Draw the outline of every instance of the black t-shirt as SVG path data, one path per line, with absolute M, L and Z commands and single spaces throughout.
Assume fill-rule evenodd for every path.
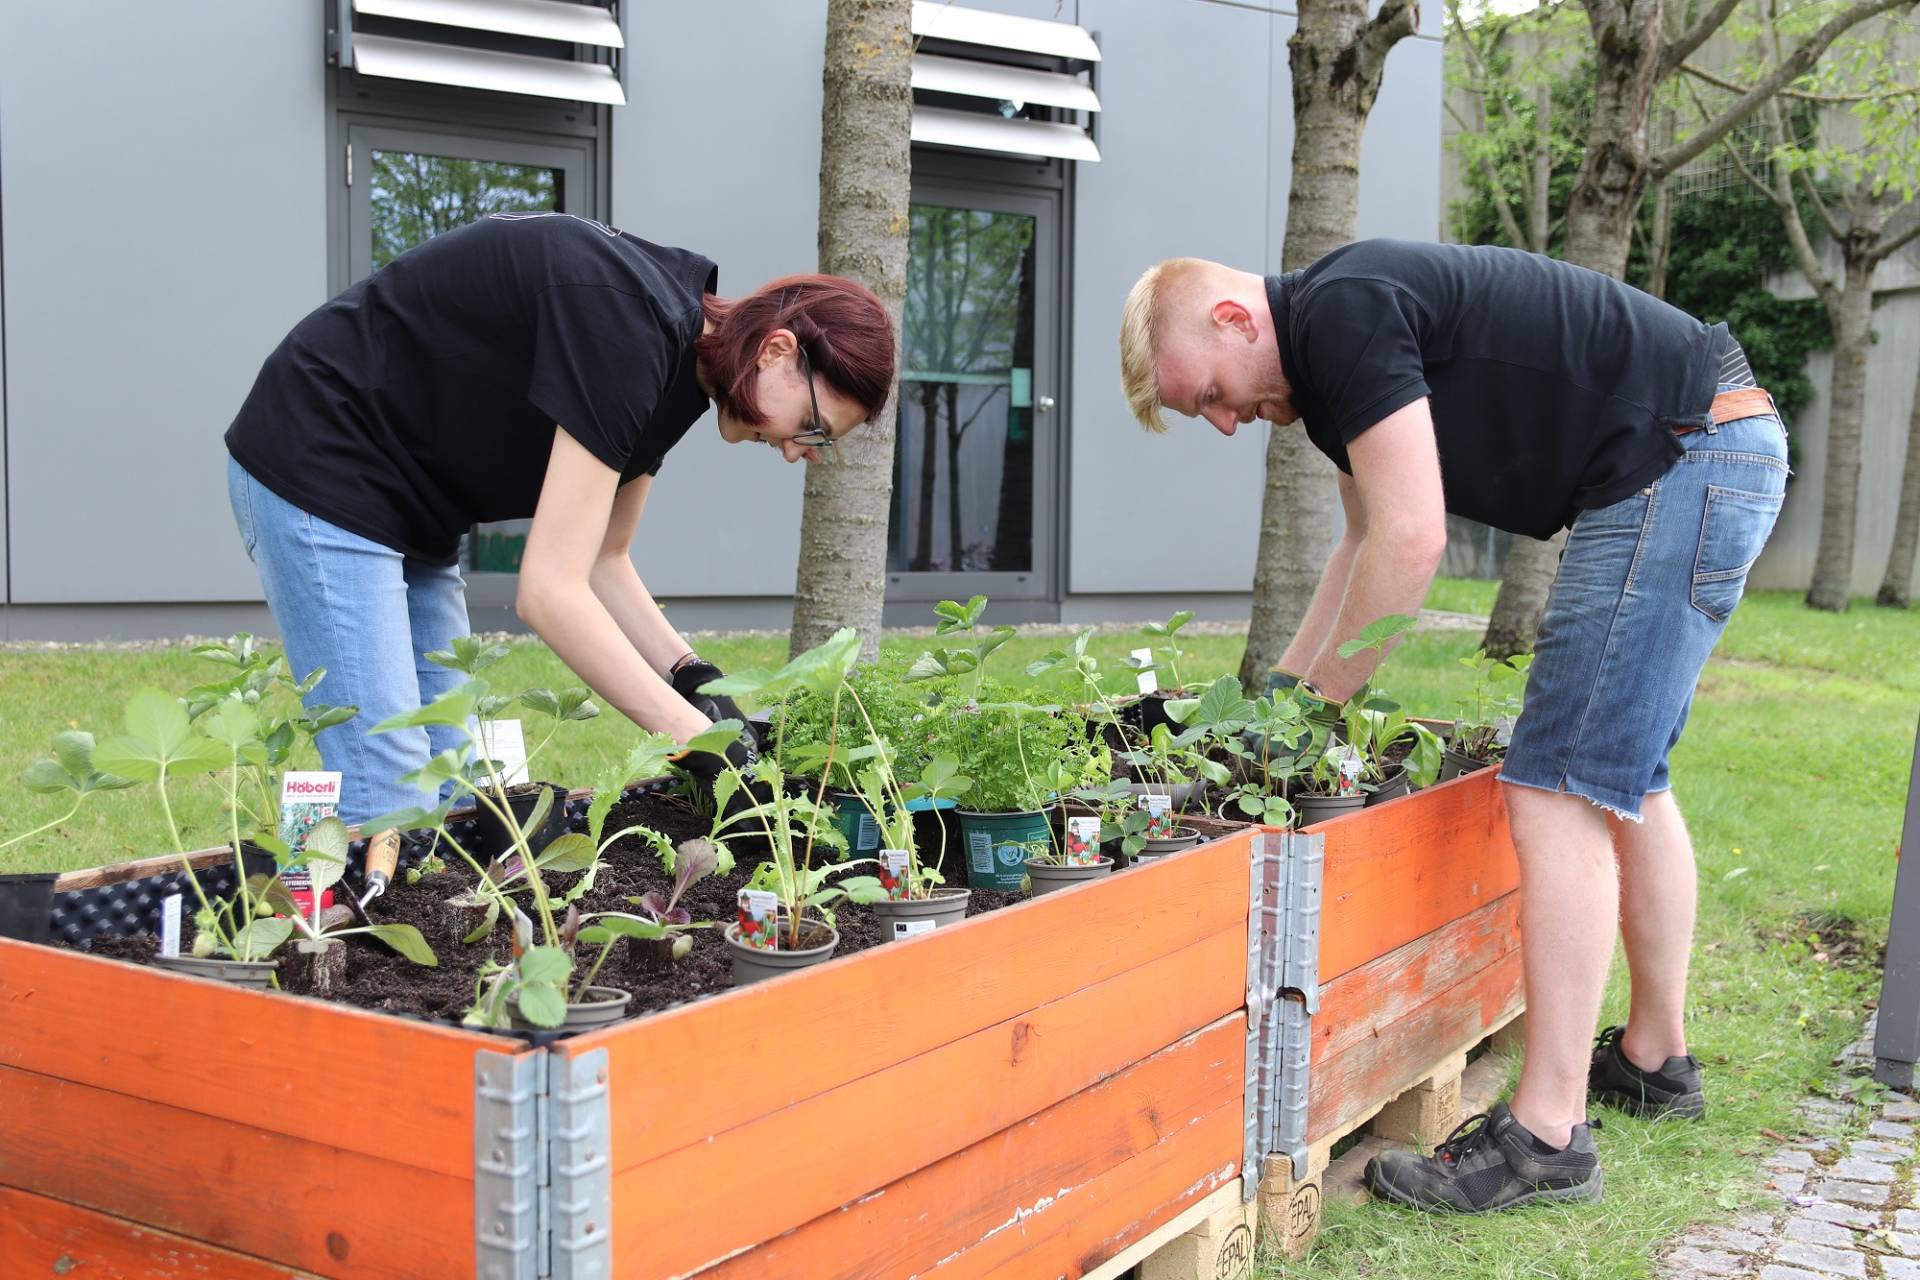
M 411 556 L 441 564 L 454 561 L 460 537 L 473 523 L 531 517 L 543 482 L 556 424 L 627 481 L 657 471 L 664 456 L 709 406 L 696 377 L 693 344 L 703 325 L 702 297 L 718 283 L 715 265 L 694 252 L 655 245 L 589 219 L 563 214 L 494 214 L 420 244 L 305 317 L 268 358 L 225 439 L 232 456 L 271 491 L 312 514 Z
M 1266 279 L 1284 372 L 1312 443 L 1351 475 L 1346 446 L 1368 428 L 1415 400 L 1429 396 L 1448 510 L 1496 527 L 1545 540 L 1579 512 L 1615 503 L 1661 476 L 1683 452 L 1673 427 L 1706 422 L 1726 334 L 1639 290 L 1589 270 L 1514 249 L 1370 240 L 1341 247 L 1299 272 Z

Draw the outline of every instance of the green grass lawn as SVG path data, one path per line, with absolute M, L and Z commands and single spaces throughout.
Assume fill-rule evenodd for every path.
M 1779 1144 L 1761 1132 L 1791 1129 L 1793 1102 L 1825 1078 L 1828 1058 L 1855 1035 L 1879 979 L 1871 964 L 1885 933 L 1920 690 L 1920 616 L 1859 605 L 1844 616 L 1811 613 L 1790 593 L 1760 593 L 1742 605 L 1702 683 L 1672 771 L 1697 844 L 1703 889 L 1694 982 L 1693 1048 L 1707 1066 L 1711 1116 L 1704 1125 L 1648 1124 L 1609 1114 L 1599 1140 L 1608 1175 L 1605 1203 L 1588 1209 L 1534 1210 L 1492 1219 L 1432 1219 L 1374 1206 L 1332 1209 L 1320 1245 L 1304 1264 L 1264 1263 L 1265 1277 L 1647 1277 L 1653 1246 L 1685 1224 L 1733 1212 L 1757 1197 L 1756 1160 Z M 207 678 L 210 669 L 183 648 L 150 651 L 17 651 L 0 656 L 0 778 L 14 778 L 62 727 L 113 733 L 124 698 L 146 684 L 178 690 Z M 0 853 L 0 871 L 72 868 L 165 851 L 166 837 L 149 789 L 100 796 L 59 831 Z M 1459 661 L 1478 641 L 1471 631 L 1417 634 L 1390 659 L 1383 682 L 1402 702 L 1427 715 L 1450 716 L 1469 679 Z M 578 784 L 619 753 L 632 728 L 612 714 L 561 735 L 542 774 Z M 567 673 L 542 645 L 525 643 L 494 674 L 497 687 L 568 683 Z M 701 650 L 725 668 L 779 661 L 783 640 L 749 635 L 700 639 Z M 1236 635 L 1198 635 L 1184 643 L 1195 678 L 1234 669 L 1243 641 Z M 11 834 L 58 815 L 53 801 L 0 784 L 0 832 Z M 191 794 L 181 808 L 189 846 L 219 843 L 217 801 L 209 794 Z M 1483 612 L 1491 602 L 1491 584 L 1440 582 L 1430 603 L 1440 609 Z M 993 658 L 992 670 L 1011 675 L 1060 639 L 1022 636 Z M 1142 641 L 1118 628 L 1097 637 L 1096 652 L 1111 661 Z M 1624 964 L 1617 965 L 1606 1008 L 1609 1021 L 1625 1014 Z M 890 637 L 888 651 L 915 655 L 923 639 Z

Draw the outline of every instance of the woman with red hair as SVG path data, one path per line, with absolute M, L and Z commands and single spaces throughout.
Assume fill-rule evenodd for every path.
M 768 444 L 790 462 L 813 461 L 884 406 L 894 376 L 895 344 L 886 309 L 863 285 L 827 275 L 790 275 L 737 300 L 714 297 L 718 268 L 694 251 L 659 246 L 595 221 L 566 214 L 495 214 L 421 244 L 305 317 L 268 358 L 226 438 L 232 508 L 297 677 L 327 669 L 309 700 L 358 707 L 356 718 L 319 735 L 324 765 L 343 774 L 342 816 L 351 823 L 430 800 L 400 778 L 455 741 L 453 730 L 367 734 L 368 726 L 428 702 L 462 679 L 424 658 L 469 631 L 457 547 L 473 524 L 531 517 L 515 602 L 518 615 L 609 705 L 641 726 L 686 740 L 738 708 L 696 690 L 720 674 L 677 634 L 636 573 L 628 551 L 662 460 L 712 404 L 725 442 Z M 709 756 L 688 763 L 711 777 L 721 762 Z

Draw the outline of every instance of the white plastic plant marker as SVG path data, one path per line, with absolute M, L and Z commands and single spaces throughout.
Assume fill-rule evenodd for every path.
M 1138 692 L 1143 695 L 1154 693 L 1158 690 L 1156 671 L 1152 669 L 1153 655 L 1150 646 L 1131 650 L 1131 657 L 1144 669 L 1140 671 L 1137 677 Z
M 486 754 L 495 764 L 502 775 L 501 786 L 509 787 L 530 782 L 523 726 L 519 719 L 506 719 L 480 722 L 480 739 Z
M 161 915 L 161 932 L 160 955 L 164 958 L 177 958 L 180 953 L 180 935 L 182 894 L 174 893 L 163 899 Z
M 897 919 L 893 921 L 893 938 L 898 940 L 923 933 L 932 932 L 936 927 L 936 922 L 930 919 L 917 920 Z

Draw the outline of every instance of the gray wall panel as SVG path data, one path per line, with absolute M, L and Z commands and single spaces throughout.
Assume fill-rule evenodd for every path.
M 1357 233 L 1359 238 L 1390 237 L 1427 241 L 1440 239 L 1441 136 L 1443 80 L 1442 43 L 1415 36 L 1401 41 L 1388 56 L 1381 88 L 1362 141 L 1360 203 Z
M 1071 430 L 1068 588 L 1073 592 L 1243 591 L 1251 579 L 1261 480 L 1262 432 L 1251 428 L 1226 441 L 1202 422 L 1177 419 L 1167 436 L 1144 434 L 1127 410 L 1119 383 L 1118 320 L 1125 294 L 1142 270 L 1165 257 L 1188 253 L 1258 270 L 1268 263 L 1269 69 L 1276 18 L 1267 12 L 1192 1 L 1144 5 L 1127 0 L 1082 0 L 1081 24 L 1103 34 L 1101 162 L 1082 166 L 1077 174 L 1071 400 L 1064 402 Z M 1205 57 L 1169 57 L 1170 49 L 1206 49 Z
M 736 0 L 726 21 L 716 21 L 712 7 L 675 0 L 642 0 L 626 7 L 629 105 L 615 111 L 612 129 L 612 215 L 617 226 L 650 239 L 697 249 L 719 262 L 722 295 L 742 294 L 779 275 L 815 270 L 825 0 Z M 723 444 L 711 412 L 672 453 L 663 467 L 635 542 L 634 559 L 650 589 L 658 596 L 789 595 L 793 589 L 804 475 L 768 447 Z
M 259 361 L 298 318 L 325 297 L 323 36 L 317 6 L 285 0 L 207 0 L 188 6 L 119 1 L 108 5 L 16 4 L 0 9 L 0 156 L 3 160 L 11 516 L 14 529 L 12 598 L 17 603 L 257 599 L 258 582 L 239 545 L 225 497 L 221 435 L 251 383 Z

